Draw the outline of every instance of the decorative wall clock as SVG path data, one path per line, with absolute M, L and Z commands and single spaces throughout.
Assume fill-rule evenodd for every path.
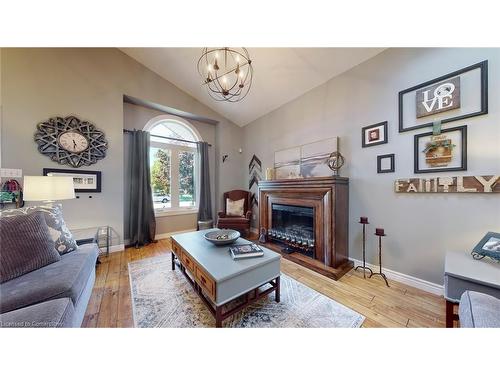
M 69 165 L 75 168 L 83 166 L 88 166 L 95 163 L 106 156 L 107 144 L 104 133 L 98 129 L 91 123 L 87 121 L 83 121 L 74 116 L 66 117 L 54 117 L 38 124 L 34 139 L 38 146 L 39 152 L 49 157 L 60 164 Z

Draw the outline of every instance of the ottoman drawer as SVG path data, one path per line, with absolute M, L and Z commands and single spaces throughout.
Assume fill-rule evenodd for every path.
M 181 254 L 181 261 L 184 266 L 194 275 L 195 275 L 195 266 L 194 262 L 189 255 L 188 255 L 183 251 Z
M 199 267 L 197 265 L 196 270 L 196 274 L 195 276 L 199 285 L 204 289 L 204 291 L 208 293 L 211 298 L 215 301 L 215 281 L 203 270 Z
M 180 248 L 174 240 L 171 240 L 171 246 L 172 250 L 179 260 L 181 257 L 181 252 Z

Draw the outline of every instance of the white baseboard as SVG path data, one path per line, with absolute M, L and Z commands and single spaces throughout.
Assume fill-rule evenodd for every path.
M 118 244 L 120 245 L 116 245 L 110 246 L 109 252 L 111 253 L 114 252 L 124 251 L 125 247 L 124 244 Z
M 382 267 L 382 271 L 386 276 L 389 279 L 411 286 L 431 293 L 437 295 L 444 295 L 444 286 L 437 284 L 408 275 L 395 271 Z M 368 263 L 366 263 L 366 266 L 371 268 L 375 273 L 379 266 Z M 362 265 L 362 261 L 356 259 L 350 258 L 354 263 L 354 267 Z
M 179 231 L 172 232 L 157 234 L 155 236 L 155 240 L 157 240 L 169 238 L 173 235 L 178 234 L 190 232 L 198 230 L 195 228 L 192 229 L 190 229 Z

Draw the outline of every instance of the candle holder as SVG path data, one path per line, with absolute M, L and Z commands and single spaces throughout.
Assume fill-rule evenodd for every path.
M 381 276 L 384 280 L 388 288 L 389 287 L 390 287 L 386 276 L 382 271 L 382 260 L 381 253 L 382 255 L 381 238 L 384 236 L 386 236 L 383 228 L 377 228 L 375 232 L 375 233 L 379 238 L 379 272 L 377 273 L 373 273 L 368 277 L 370 278 L 375 275 L 377 275 Z
M 366 266 L 365 257 L 365 240 L 366 242 L 365 235 L 365 227 L 368 223 L 369 225 L 368 218 L 366 217 L 361 217 L 359 223 L 363 224 L 363 232 L 362 251 L 363 265 L 361 266 L 357 266 L 355 269 L 356 272 L 358 269 L 363 269 L 363 277 L 366 278 L 366 270 L 370 271 L 370 278 L 372 274 L 373 276 L 373 271 L 368 267 Z

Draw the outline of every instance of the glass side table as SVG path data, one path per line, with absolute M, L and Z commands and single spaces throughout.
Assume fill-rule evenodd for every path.
M 97 227 L 84 228 L 76 229 L 71 229 L 72 234 L 76 241 L 77 245 L 87 244 L 88 243 L 96 243 L 100 251 L 100 255 L 104 254 L 108 257 L 111 243 L 111 226 L 99 226 Z

